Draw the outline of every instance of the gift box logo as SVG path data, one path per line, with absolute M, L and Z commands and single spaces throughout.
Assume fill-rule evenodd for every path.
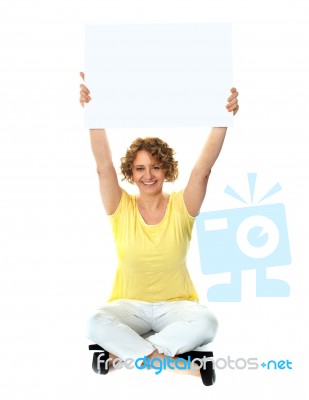
M 248 178 L 251 200 L 250 205 L 230 186 L 226 186 L 225 193 L 248 205 L 246 207 L 200 213 L 196 220 L 196 224 L 202 274 L 215 274 L 231 272 L 231 284 L 215 285 L 208 290 L 208 301 L 241 301 L 241 271 L 251 269 L 256 270 L 256 297 L 288 297 L 290 293 L 290 288 L 287 282 L 276 279 L 270 279 L 266 278 L 267 268 L 271 267 L 287 265 L 291 264 L 291 259 L 285 210 L 284 204 L 253 205 L 257 173 L 249 173 Z M 277 182 L 256 204 L 260 203 L 281 190 L 281 186 Z

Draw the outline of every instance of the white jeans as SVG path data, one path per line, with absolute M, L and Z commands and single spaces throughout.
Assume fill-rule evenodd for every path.
M 88 338 L 98 344 L 110 353 L 124 360 L 128 358 L 137 358 L 147 356 L 157 349 L 159 353 L 171 356 L 189 351 L 212 341 L 216 334 L 218 325 L 216 317 L 205 306 L 193 301 L 180 301 L 152 303 L 132 300 L 116 300 L 106 304 L 98 310 L 96 314 L 89 319 L 88 326 Z M 152 330 L 156 332 L 145 339 L 140 336 Z

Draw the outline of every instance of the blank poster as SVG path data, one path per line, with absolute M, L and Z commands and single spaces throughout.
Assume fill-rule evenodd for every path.
M 85 105 L 85 128 L 157 128 L 231 126 L 232 113 L 228 113 L 225 107 L 233 85 L 232 72 L 232 25 L 227 23 L 200 23 L 196 24 L 145 24 L 99 25 L 86 27 L 86 38 L 85 83 L 91 92 L 92 101 Z

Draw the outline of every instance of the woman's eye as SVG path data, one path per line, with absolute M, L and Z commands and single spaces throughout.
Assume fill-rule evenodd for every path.
M 144 169 L 141 167 L 137 167 L 136 170 L 138 171 L 142 171 Z
M 158 166 L 154 166 L 153 169 L 158 170 L 161 168 Z

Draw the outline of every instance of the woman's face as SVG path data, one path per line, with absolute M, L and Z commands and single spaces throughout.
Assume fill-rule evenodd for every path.
M 137 152 L 136 157 L 133 163 L 132 173 L 132 177 L 133 181 L 139 189 L 140 193 L 149 194 L 156 194 L 162 192 L 164 180 L 165 180 L 165 173 L 160 166 L 158 162 L 151 154 L 144 150 L 142 150 Z

